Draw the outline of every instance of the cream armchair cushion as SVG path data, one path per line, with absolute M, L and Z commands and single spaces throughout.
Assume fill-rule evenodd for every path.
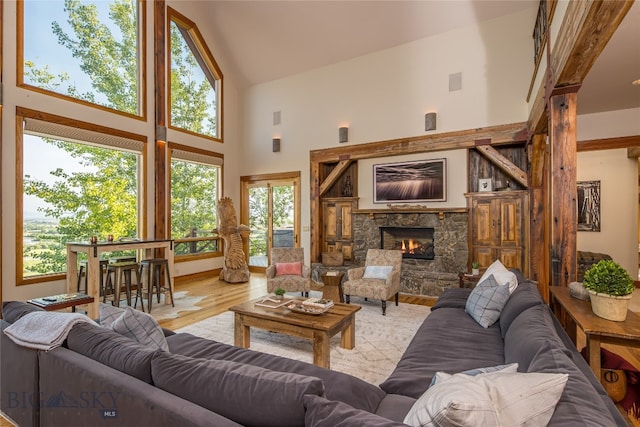
M 357 296 L 361 297 L 381 300 L 383 315 L 386 313 L 386 300 L 395 295 L 396 299 L 396 305 L 398 305 L 398 295 L 400 287 L 400 274 L 402 262 L 402 252 L 398 250 L 368 249 L 364 267 L 359 267 L 347 270 L 348 279 L 343 285 L 343 290 L 348 304 L 350 301 L 350 296 Z M 367 267 L 375 267 L 371 268 L 367 272 Z M 388 267 L 392 267 L 387 274 Z
M 311 270 L 309 266 L 304 264 L 304 248 L 272 248 L 271 253 L 271 263 L 265 272 L 267 280 L 267 288 L 268 292 L 272 292 L 277 288 L 281 288 L 288 292 L 301 292 L 308 293 L 311 286 L 310 276 Z M 300 262 L 302 266 L 301 274 L 292 274 L 278 275 L 276 265 L 280 263 L 285 264 L 295 263 Z

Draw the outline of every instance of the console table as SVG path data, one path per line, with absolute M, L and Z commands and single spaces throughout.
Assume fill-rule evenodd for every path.
M 73 293 L 71 294 L 63 294 L 31 299 L 27 300 L 27 303 L 40 307 L 47 311 L 55 311 L 71 307 L 73 313 L 78 305 L 90 304 L 94 302 L 94 298 L 82 293 Z
M 99 278 L 100 274 L 100 253 L 130 250 L 136 250 L 140 252 L 139 259 L 155 258 L 154 249 L 164 249 L 164 256 L 168 261 L 169 274 L 172 287 L 174 283 L 174 249 L 173 240 L 167 239 L 154 239 L 148 240 L 133 239 L 129 240 L 103 241 L 94 243 L 86 242 L 75 242 L 67 243 L 67 269 L 66 276 L 68 294 L 77 292 L 78 257 L 78 253 L 86 253 L 88 258 L 87 267 L 87 293 L 90 297 L 94 297 L 96 301 L 100 300 Z M 99 307 L 97 302 L 88 304 L 87 316 L 96 319 L 99 315 Z M 165 303 L 172 303 L 171 299 L 165 294 Z
M 629 311 L 626 320 L 622 322 L 612 321 L 599 317 L 593 313 L 590 302 L 571 297 L 568 287 L 550 286 L 550 306 L 559 320 L 565 312 L 575 323 L 575 328 L 566 332 L 576 343 L 576 331 L 578 327 L 586 334 L 587 359 L 597 378 L 601 379 L 601 344 L 611 344 L 637 348 L 640 348 L 640 318 L 636 313 Z

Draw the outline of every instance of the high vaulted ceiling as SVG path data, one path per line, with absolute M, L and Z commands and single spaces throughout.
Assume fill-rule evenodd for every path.
M 416 40 L 531 8 L 537 8 L 538 0 L 472 0 L 374 1 L 364 0 L 342 1 L 268 1 L 231 0 L 227 1 L 195 1 L 197 10 L 205 16 L 211 32 L 221 43 L 217 44 L 217 49 L 225 49 L 224 56 L 231 59 L 231 65 L 241 84 L 252 85 L 282 78 Z M 585 81 L 579 93 L 579 114 L 640 107 L 640 86 L 632 86 L 630 82 L 640 78 L 640 2 L 636 2 Z M 192 2 L 192 0 L 176 0 L 182 2 Z

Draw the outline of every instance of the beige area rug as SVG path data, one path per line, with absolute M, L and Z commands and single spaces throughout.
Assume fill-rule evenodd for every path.
M 356 313 L 356 332 L 355 349 L 347 350 L 340 347 L 340 333 L 331 339 L 331 369 L 353 375 L 375 385 L 381 383 L 390 375 L 418 328 L 430 312 L 430 307 L 401 303 L 397 308 L 394 303 L 388 303 L 386 316 L 382 316 L 380 303 L 355 298 L 352 302 L 361 305 L 362 309 Z M 310 363 L 313 362 L 311 341 L 282 334 L 251 328 L 251 349 Z M 233 312 L 226 312 L 220 315 L 215 316 L 177 330 L 224 343 L 234 344 Z
M 178 318 L 181 311 L 194 311 L 202 309 L 196 304 L 205 298 L 205 296 L 190 296 L 187 291 L 180 291 L 178 292 L 174 292 L 174 307 L 170 304 L 165 304 L 164 292 L 162 295 L 161 293 L 160 303 L 158 303 L 156 297 L 154 296 L 151 315 L 157 320 Z M 146 298 L 144 300 L 144 306 L 145 312 L 148 312 L 148 302 Z M 119 307 L 127 307 L 126 301 L 122 300 Z M 139 301 L 136 307 L 139 311 L 142 308 Z

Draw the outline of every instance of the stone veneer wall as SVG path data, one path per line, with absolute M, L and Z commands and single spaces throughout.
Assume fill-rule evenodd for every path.
M 445 213 L 442 221 L 437 213 L 397 213 L 356 213 L 352 216 L 354 237 L 354 263 L 364 265 L 367 249 L 372 248 L 380 248 L 380 234 L 379 227 L 387 226 L 394 227 L 434 227 L 435 260 L 412 259 L 403 259 L 401 275 L 400 293 L 438 297 L 446 287 L 459 287 L 458 273 L 467 271 L 468 247 L 468 213 Z

